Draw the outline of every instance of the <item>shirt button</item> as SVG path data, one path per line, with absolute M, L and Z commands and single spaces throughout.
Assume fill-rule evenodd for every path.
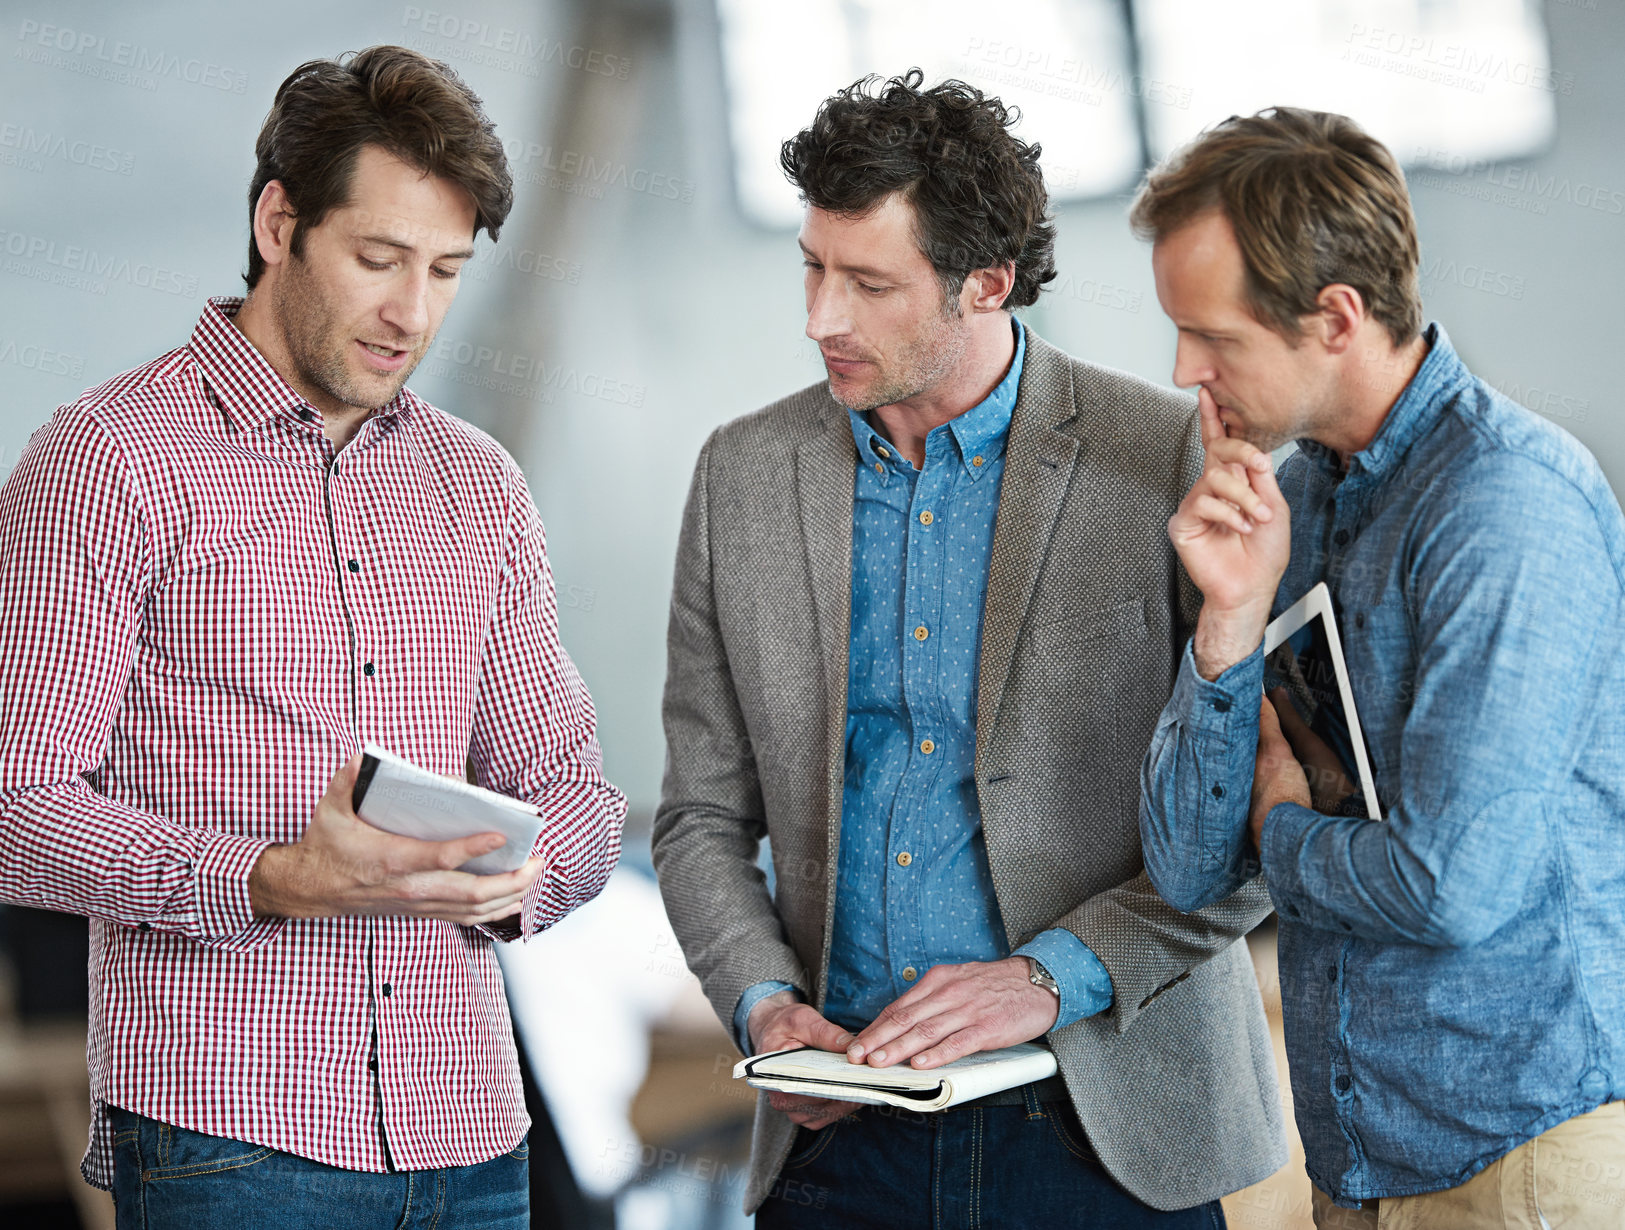
M 299 417 L 304 421 L 308 422 L 313 420 L 314 416 L 314 412 L 308 407 L 300 407 L 298 411 Z
M 883 458 L 890 459 L 891 453 L 886 448 L 877 446 L 875 451 Z
M 911 966 L 906 966 L 902 972 L 902 976 L 905 981 L 913 981 L 918 975 L 917 970 Z
M 374 1056 L 368 1059 L 368 1069 L 376 1072 L 378 1067 L 377 1059 Z
M 376 671 L 374 664 L 367 662 L 363 668 L 363 672 L 366 676 L 371 677 L 375 675 Z
M 1339 1093 L 1347 1093 L 1351 1087 L 1352 1081 L 1350 1077 L 1346 1075 L 1341 1075 L 1336 1079 L 1335 1086 Z
M 384 983 L 381 989 L 384 997 L 390 997 L 392 994 L 392 986 L 388 983 Z
M 151 930 L 151 924 L 147 922 L 141 922 L 139 925 L 139 930 L 146 932 Z
M 1334 541 L 1338 546 L 1345 545 L 1349 540 L 1349 533 L 1345 530 L 1339 530 L 1334 535 Z
M 885 472 L 885 468 L 883 464 L 877 462 L 874 467 L 876 472 L 883 475 Z
M 920 750 L 923 754 L 928 755 L 932 754 L 935 749 L 934 741 L 930 739 L 924 739 L 920 745 Z
M 1337 980 L 1337 968 L 1334 966 L 1328 968 L 1327 972 L 1328 980 L 1334 982 Z
M 924 510 L 919 515 L 919 520 L 922 525 L 930 526 L 934 520 L 934 514 L 929 510 Z
M 912 856 L 910 852 L 905 851 L 898 854 L 896 858 L 898 865 L 905 867 L 909 866 L 912 861 Z
M 1216 712 L 1225 713 L 1231 709 L 1231 703 L 1227 700 L 1219 699 L 1212 702 L 1212 707 Z
M 913 633 L 915 639 L 922 642 L 928 637 L 929 633 L 925 626 L 921 625 L 916 627 Z
M 1223 799 L 1225 792 L 1222 785 L 1215 784 L 1212 788 L 1212 794 L 1217 799 Z
M 972 458 L 971 464 L 975 467 L 981 467 L 984 463 L 984 457 L 980 455 L 977 455 Z
M 358 561 L 354 559 L 349 560 L 347 565 L 349 570 L 353 573 L 358 573 L 360 570 L 360 566 Z
M 1355 617 L 1355 623 L 1358 628 L 1364 628 L 1365 624 L 1365 617 L 1364 613 L 1357 613 Z

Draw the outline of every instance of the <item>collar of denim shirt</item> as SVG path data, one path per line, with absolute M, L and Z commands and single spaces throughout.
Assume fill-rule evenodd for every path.
M 927 436 L 927 459 L 938 450 L 932 443 L 949 437 L 957 447 L 960 464 L 968 480 L 975 481 L 993 468 L 990 463 L 1000 456 L 1005 445 L 1019 388 L 1025 353 L 1026 331 L 1020 320 L 1011 316 L 1015 337 L 1015 352 L 1005 376 L 982 402 L 948 422 L 933 429 Z M 912 464 L 871 426 L 868 413 L 849 409 L 852 432 L 863 464 L 877 472 L 885 482 L 895 473 L 913 470 Z
M 1398 465 L 1410 449 L 1433 425 L 1436 406 L 1473 379 L 1457 355 L 1442 325 L 1433 321 L 1421 335 L 1430 347 L 1420 367 L 1394 404 L 1371 443 L 1350 458 L 1349 473 L 1361 473 L 1376 480 Z M 1302 439 L 1295 442 L 1300 451 L 1326 471 L 1338 476 L 1342 471 L 1335 451 L 1310 439 Z

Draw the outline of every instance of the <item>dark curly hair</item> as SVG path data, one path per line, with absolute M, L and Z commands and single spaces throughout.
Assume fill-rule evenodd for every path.
M 932 265 L 948 301 L 956 302 L 966 277 L 975 270 L 1014 262 L 1016 278 L 1005 307 L 1033 305 L 1044 285 L 1056 276 L 1053 251 L 1055 232 L 1039 162 L 1041 145 L 1022 141 L 1008 131 L 1020 118 L 1018 110 L 962 81 L 950 79 L 922 91 L 923 71 L 914 67 L 905 74 L 882 81 L 876 74 L 861 79 L 824 101 L 811 125 L 783 144 L 779 162 L 808 205 L 836 214 L 863 216 L 896 191 L 914 206 L 919 247 Z
M 483 227 L 494 240 L 513 205 L 513 188 L 504 150 L 478 98 L 449 66 L 403 46 L 381 45 L 335 60 L 311 60 L 294 69 L 279 88 L 256 143 L 258 163 L 249 191 L 250 233 L 246 282 L 252 290 L 265 267 L 252 232 L 253 211 L 267 182 L 280 180 L 296 217 L 289 249 L 301 257 L 305 230 L 319 225 L 327 213 L 346 204 L 357 158 L 364 145 L 375 145 L 421 171 L 456 183 L 469 193 L 476 206 L 476 232 Z

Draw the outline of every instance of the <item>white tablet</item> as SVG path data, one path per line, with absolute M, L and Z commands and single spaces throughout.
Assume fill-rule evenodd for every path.
M 1267 626 L 1264 642 L 1266 693 L 1284 687 L 1291 698 L 1294 715 L 1282 714 L 1282 725 L 1305 767 L 1316 810 L 1331 815 L 1365 815 L 1374 820 L 1382 819 L 1369 757 L 1354 701 L 1328 586 L 1322 581 Z
M 396 834 L 428 841 L 441 841 L 487 832 L 498 832 L 506 838 L 506 845 L 461 864 L 460 870 L 483 875 L 517 870 L 529 858 L 541 833 L 543 821 L 534 806 L 458 779 L 432 773 L 370 742 L 363 747 L 363 759 L 352 795 L 352 808 L 359 818 L 374 826 Z

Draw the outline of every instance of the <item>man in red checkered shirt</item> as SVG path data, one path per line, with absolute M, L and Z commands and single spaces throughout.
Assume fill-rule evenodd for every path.
M 449 309 L 479 228 L 495 239 L 513 201 L 506 159 L 478 100 L 447 67 L 401 47 L 376 47 L 344 60 L 305 63 L 284 82 L 258 139 L 246 300 L 211 299 L 187 345 L 89 391 L 39 429 L 0 494 L 0 900 L 91 917 L 90 1067 L 95 1114 L 85 1176 L 114 1191 L 120 1226 L 528 1226 L 524 1105 L 494 941 L 534 935 L 600 891 L 618 854 L 625 799 L 604 779 L 591 699 L 559 641 L 554 590 L 539 517 L 515 461 L 487 435 L 423 402 L 403 386 Z M 494 833 L 434 844 L 393 836 L 362 823 L 349 806 L 361 747 L 370 740 L 431 769 L 534 803 L 544 832 L 520 871 L 480 877 L 455 868 L 502 843 Z

